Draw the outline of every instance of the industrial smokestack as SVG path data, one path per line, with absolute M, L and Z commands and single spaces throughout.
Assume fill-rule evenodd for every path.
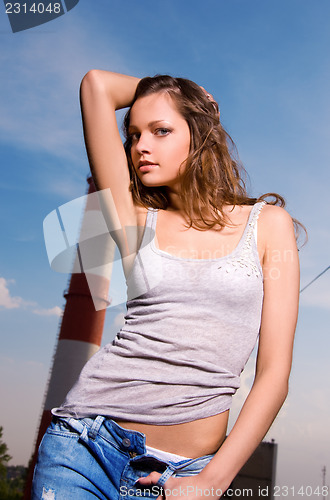
M 77 379 L 83 367 L 92 355 L 96 353 L 101 344 L 105 318 L 106 309 L 109 304 L 108 298 L 109 278 L 100 273 L 94 274 L 89 271 L 87 275 L 83 272 L 72 274 L 68 288 L 64 293 L 66 304 L 61 320 L 59 332 L 43 406 L 41 418 L 33 455 L 29 465 L 29 471 L 24 496 L 25 500 L 30 500 L 33 472 L 37 457 L 38 449 L 42 438 L 51 421 L 51 409 L 60 405 L 68 392 Z M 95 204 L 95 197 L 87 196 L 87 201 L 82 222 L 82 232 L 88 224 L 88 220 L 93 219 L 91 211 L 101 210 Z M 91 177 L 87 179 L 89 184 L 88 195 L 96 191 Z M 76 259 L 80 256 L 78 251 Z M 77 268 L 75 263 L 73 269 Z

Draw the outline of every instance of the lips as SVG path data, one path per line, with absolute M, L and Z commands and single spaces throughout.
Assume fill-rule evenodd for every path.
M 138 169 L 142 172 L 146 172 L 153 168 L 154 167 L 158 165 L 154 163 L 149 161 L 143 160 L 141 160 L 138 165 Z
M 140 160 L 138 166 L 139 168 L 143 166 L 151 165 L 155 165 L 155 163 L 150 161 L 144 160 Z

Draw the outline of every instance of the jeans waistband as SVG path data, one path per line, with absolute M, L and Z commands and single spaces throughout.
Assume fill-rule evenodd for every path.
M 143 433 L 133 430 L 129 430 L 122 427 L 114 421 L 108 418 L 102 416 L 98 416 L 94 418 L 87 417 L 81 419 L 77 419 L 69 417 L 59 417 L 55 416 L 52 420 L 64 422 L 79 433 L 82 439 L 94 439 L 99 436 L 111 443 L 121 450 L 128 453 L 133 461 L 140 460 L 143 458 L 150 458 L 150 454 L 146 455 L 146 437 Z M 189 473 L 204 468 L 214 455 L 205 455 L 200 457 L 191 459 L 185 459 L 178 462 L 168 461 L 163 461 L 174 471 L 183 471 Z M 161 461 L 159 458 L 155 457 L 156 461 Z

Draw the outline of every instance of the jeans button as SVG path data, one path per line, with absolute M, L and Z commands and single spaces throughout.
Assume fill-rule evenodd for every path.
M 123 446 L 127 448 L 130 447 L 131 443 L 130 439 L 128 438 L 124 438 L 122 441 Z

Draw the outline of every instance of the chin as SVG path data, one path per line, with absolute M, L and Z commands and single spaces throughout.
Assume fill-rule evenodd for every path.
M 164 186 L 164 183 L 158 182 L 154 180 L 145 178 L 139 178 L 142 184 L 147 187 L 159 187 Z
M 166 187 L 165 185 L 160 183 L 146 182 L 141 181 L 144 186 L 147 187 L 151 188 Z

